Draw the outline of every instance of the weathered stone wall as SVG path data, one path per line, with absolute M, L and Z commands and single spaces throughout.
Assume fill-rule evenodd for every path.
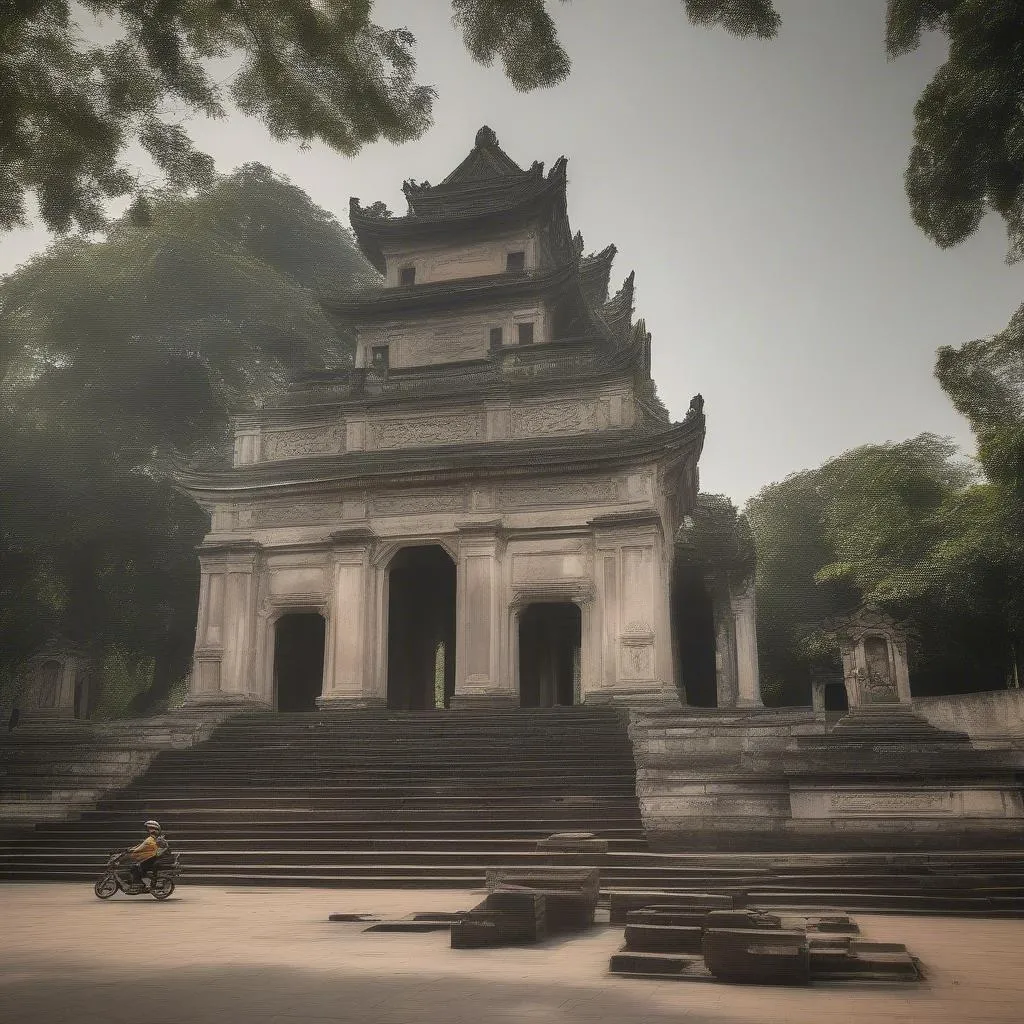
M 537 268 L 540 258 L 538 227 L 533 225 L 482 240 L 460 244 L 435 244 L 384 250 L 387 264 L 386 286 L 399 286 L 401 270 L 406 267 L 415 267 L 417 284 L 455 280 L 502 273 L 506 271 L 506 257 L 509 252 L 524 252 L 526 270 Z
M 145 771 L 161 750 L 184 749 L 208 738 L 216 726 L 227 716 L 223 713 L 192 714 L 181 712 L 151 718 L 105 722 L 40 722 L 23 725 L 13 733 L 0 736 L 0 824 L 69 820 L 97 803 L 105 794 L 121 789 Z
M 630 730 L 637 767 L 637 791 L 647 837 L 654 848 L 669 851 L 689 850 L 886 849 L 980 847 L 1018 841 L 1024 836 L 1024 806 L 1013 771 L 1020 754 L 1010 749 L 978 751 L 952 738 L 877 737 L 848 739 L 824 732 L 824 723 L 810 712 L 797 709 L 713 710 L 684 708 L 680 711 L 632 712 Z
M 1024 690 L 1019 689 L 933 697 L 922 697 L 913 699 L 913 708 L 936 727 L 967 733 L 973 739 L 1024 738 Z

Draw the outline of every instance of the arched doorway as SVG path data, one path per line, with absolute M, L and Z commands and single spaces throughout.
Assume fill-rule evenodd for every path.
M 580 660 L 582 641 L 582 616 L 580 608 L 572 602 L 531 603 L 519 614 L 519 701 L 521 707 L 540 707 L 571 706 L 579 701 L 580 679 Z
M 455 564 L 449 554 L 438 544 L 402 548 L 393 558 L 388 568 L 388 628 L 387 707 L 396 710 L 417 710 L 448 707 L 454 691 L 455 671 L 456 598 L 457 577 Z
M 316 700 L 322 693 L 323 685 L 326 624 L 323 615 L 313 612 L 287 613 L 278 619 L 275 625 L 274 656 L 274 679 L 277 709 L 285 713 L 316 710 Z
M 687 705 L 698 707 L 717 707 L 716 642 L 713 603 L 702 573 L 697 566 L 683 565 L 675 569 L 672 592 L 672 614 L 678 653 L 678 687 Z

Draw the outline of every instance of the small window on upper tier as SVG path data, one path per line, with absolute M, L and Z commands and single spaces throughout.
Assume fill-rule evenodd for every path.
M 530 322 L 518 324 L 518 341 L 520 345 L 529 344 L 533 343 L 534 337 L 534 324 Z
M 381 346 L 373 346 L 371 350 L 371 367 L 376 370 L 386 371 L 389 367 L 389 348 L 386 344 Z
M 503 329 L 500 327 L 490 328 L 489 337 L 490 349 L 494 350 L 503 346 Z
M 405 267 L 400 270 L 400 286 L 410 286 L 415 284 L 416 275 L 416 271 L 415 267 Z
M 525 252 L 520 251 L 516 252 L 509 252 L 507 255 L 506 272 L 523 272 L 525 269 Z

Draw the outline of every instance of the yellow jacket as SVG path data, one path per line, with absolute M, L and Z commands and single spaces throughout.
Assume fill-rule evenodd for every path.
M 162 843 L 158 842 L 157 838 L 150 834 L 142 843 L 128 851 L 128 855 L 131 860 L 137 862 L 141 862 L 156 856 L 166 849 L 166 840 Z

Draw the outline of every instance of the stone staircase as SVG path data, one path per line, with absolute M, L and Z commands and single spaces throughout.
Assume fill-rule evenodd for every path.
M 178 713 L 142 719 L 99 722 L 75 720 L 55 720 L 25 723 L 14 732 L 0 735 L 0 830 L 39 822 L 71 820 L 80 812 L 92 808 L 105 793 L 120 788 L 142 773 L 161 751 L 186 748 L 209 737 L 224 715 Z
M 158 817 L 182 859 L 188 884 L 476 888 L 490 869 L 589 864 L 599 866 L 605 892 L 718 892 L 761 905 L 825 904 L 856 910 L 1024 915 L 1024 851 L 1017 846 L 983 852 L 751 853 L 741 841 L 720 843 L 713 852 L 661 852 L 649 849 L 638 805 L 634 756 L 623 717 L 607 707 L 495 712 L 429 712 L 341 711 L 283 715 L 247 714 L 206 725 L 210 737 L 195 744 L 196 721 L 150 721 L 140 735 L 140 723 L 120 723 L 101 737 L 73 726 L 57 737 L 55 725 L 26 732 L 0 746 L 9 791 L 15 766 L 19 794 L 27 793 L 35 776 L 39 792 L 52 795 L 74 778 L 80 803 L 60 816 L 16 828 L 0 826 L 0 880 L 93 880 L 108 853 L 140 840 L 145 819 Z M 590 831 L 609 841 L 608 853 L 576 856 L 539 851 L 536 840 L 558 831 Z M 803 720 L 766 725 L 777 743 Z M 148 760 L 134 779 L 120 760 L 130 754 Z M 144 741 L 162 741 L 165 749 L 143 751 Z M 129 776 L 111 793 L 118 771 Z

